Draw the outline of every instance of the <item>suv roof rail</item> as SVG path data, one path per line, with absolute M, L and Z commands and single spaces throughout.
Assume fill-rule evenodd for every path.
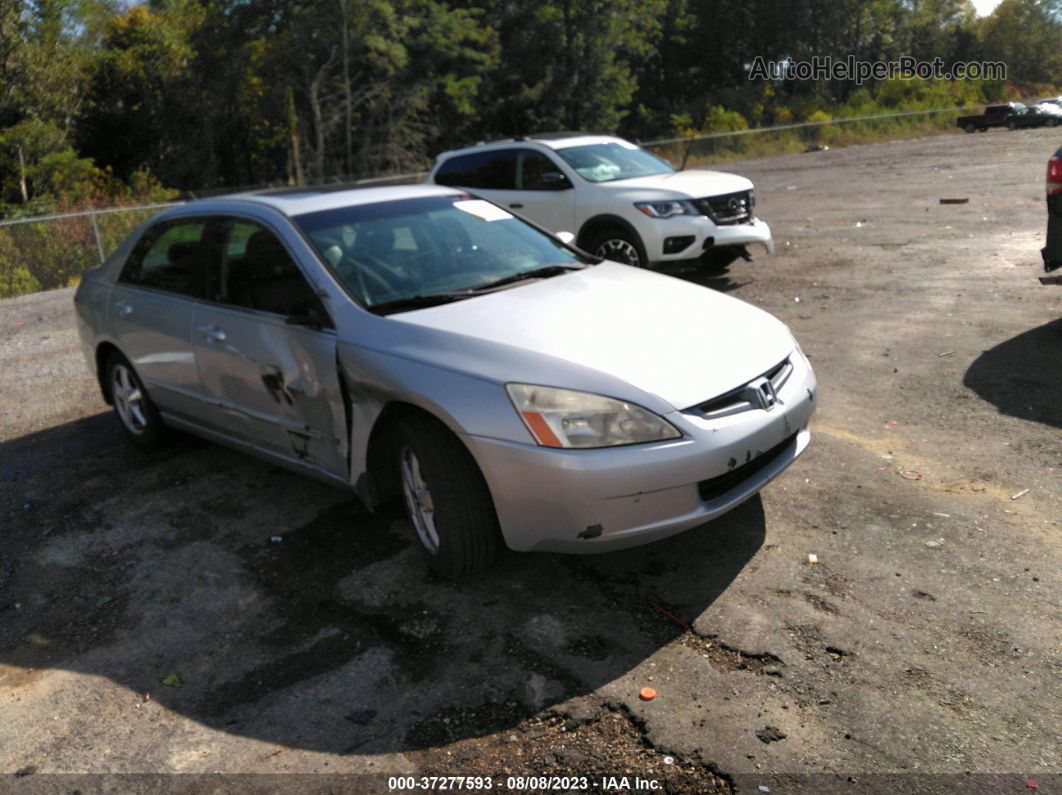
M 490 144 L 513 143 L 538 140 L 554 140 L 573 137 L 590 136 L 611 136 L 613 133 L 607 133 L 588 131 L 547 131 L 549 132 L 534 133 L 518 136 L 483 139 L 457 146 L 451 151 L 471 148 Z
M 551 140 L 569 137 L 612 135 L 611 133 L 605 133 L 590 131 L 552 131 L 550 132 L 535 133 L 526 137 L 532 139 L 547 140 Z

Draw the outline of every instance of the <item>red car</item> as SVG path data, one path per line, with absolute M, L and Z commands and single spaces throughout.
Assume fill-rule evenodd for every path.
M 1046 199 L 1048 214 L 1048 219 L 1046 245 L 1042 250 L 1045 272 L 1050 273 L 1062 268 L 1062 148 L 1059 148 L 1048 162 L 1046 181 Z M 1062 285 L 1062 273 L 1039 277 L 1042 284 Z

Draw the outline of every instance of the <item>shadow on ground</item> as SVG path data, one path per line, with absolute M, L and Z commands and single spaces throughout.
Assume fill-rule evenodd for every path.
M 657 271 L 662 274 L 679 278 L 692 283 L 708 287 L 719 292 L 725 293 L 737 290 L 751 282 L 751 278 L 744 281 L 737 281 L 728 273 L 729 267 L 725 268 L 709 266 L 697 261 L 661 265 L 657 267 Z
M 490 572 L 457 583 L 439 581 L 426 573 L 412 532 L 393 510 L 372 516 L 348 494 L 214 445 L 183 436 L 161 453 L 141 453 L 125 443 L 109 414 L 100 414 L 0 445 L 0 477 L 7 569 L 0 569 L 0 662 L 21 670 L 59 668 L 105 677 L 129 689 L 130 700 L 150 696 L 170 709 L 217 730 L 292 747 L 340 753 L 388 752 L 422 748 L 511 728 L 533 713 L 616 680 L 672 641 L 725 590 L 764 542 L 764 513 L 758 497 L 720 520 L 648 547 L 602 556 L 507 555 Z M 29 686 L 29 675 L 8 677 L 0 687 Z
M 996 406 L 1001 413 L 1062 428 L 1062 318 L 1023 333 L 986 351 L 974 361 L 965 374 L 963 383 L 983 399 Z

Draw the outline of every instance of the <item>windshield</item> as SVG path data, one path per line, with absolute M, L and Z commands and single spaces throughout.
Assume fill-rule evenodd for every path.
M 566 267 L 579 268 L 597 261 L 584 256 L 492 203 L 463 194 L 350 206 L 296 216 L 293 221 L 307 234 L 318 252 L 345 286 L 369 308 L 386 304 L 395 307 L 410 299 L 423 302 L 431 297 L 466 298 L 497 283 L 519 283 L 521 274 L 555 266 L 558 274 Z M 538 277 L 555 274 L 544 271 Z
M 591 182 L 599 183 L 662 174 L 672 173 L 676 170 L 662 159 L 647 151 L 628 143 L 608 142 L 563 148 L 556 151 L 579 175 Z

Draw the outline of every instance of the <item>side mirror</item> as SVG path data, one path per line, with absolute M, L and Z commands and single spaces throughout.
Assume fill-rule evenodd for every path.
M 561 231 L 556 233 L 555 237 L 563 243 L 567 245 L 574 246 L 575 244 L 575 236 L 573 233 L 566 231 Z
M 553 171 L 542 173 L 540 177 L 540 183 L 543 189 L 550 190 L 563 190 L 571 187 L 571 184 L 566 176 L 560 172 Z

